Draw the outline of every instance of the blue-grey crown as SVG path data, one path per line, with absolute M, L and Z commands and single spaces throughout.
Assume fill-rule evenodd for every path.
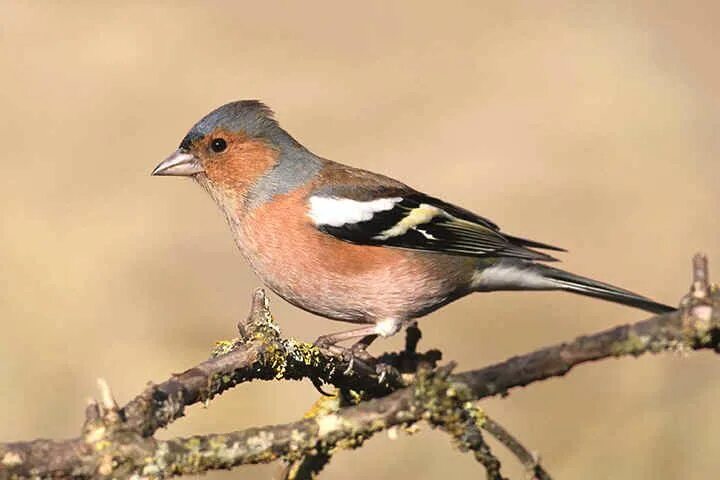
M 279 126 L 271 109 L 258 100 L 242 100 L 223 105 L 209 113 L 193 126 L 181 143 L 180 148 L 189 149 L 193 142 L 219 129 L 237 133 L 241 132 L 250 137 L 264 139 L 281 148 L 284 144 L 298 146 L 297 142 Z

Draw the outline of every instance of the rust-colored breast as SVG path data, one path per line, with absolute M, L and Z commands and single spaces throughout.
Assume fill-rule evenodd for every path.
M 297 306 L 330 318 L 355 322 L 373 322 L 388 318 L 409 319 L 422 315 L 465 293 L 463 287 L 472 275 L 473 259 L 383 247 L 352 244 L 338 239 L 316 229 L 307 214 L 307 199 L 309 187 L 276 197 L 271 201 L 241 215 L 241 232 L 238 241 L 243 252 L 259 276 L 277 293 Z

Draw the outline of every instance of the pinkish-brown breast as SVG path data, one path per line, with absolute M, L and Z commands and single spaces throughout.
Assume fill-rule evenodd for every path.
M 388 318 L 404 320 L 418 317 L 466 293 L 464 287 L 472 274 L 474 261 L 470 258 L 376 246 L 356 245 L 335 238 L 316 229 L 307 215 L 306 199 L 309 189 L 302 189 L 275 197 L 273 201 L 238 215 L 241 230 L 237 240 L 242 251 L 256 272 L 268 286 L 288 301 L 304 309 L 332 319 L 354 322 L 370 323 Z

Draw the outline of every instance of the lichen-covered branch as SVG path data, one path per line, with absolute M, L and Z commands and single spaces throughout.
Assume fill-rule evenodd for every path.
M 448 417 L 442 418 L 436 425 L 452 436 L 457 447 L 463 452 L 472 451 L 475 459 L 483 465 L 486 471 L 487 480 L 508 480 L 501 474 L 501 462 L 494 454 L 486 442 L 482 433 L 483 424 L 489 419 L 472 401 L 465 404 L 456 408 L 457 415 L 449 417 L 450 422 L 444 422 Z
M 528 354 L 511 358 L 504 362 L 476 371 L 459 374 L 456 379 L 468 385 L 478 398 L 504 393 L 511 388 L 527 385 L 547 378 L 565 375 L 572 368 L 583 363 L 614 357 L 631 356 L 669 351 L 686 351 L 700 349 L 712 349 L 718 351 L 720 338 L 719 334 L 720 314 L 717 298 L 711 315 L 703 309 L 696 308 L 691 315 L 687 309 L 654 317 L 634 324 L 620 326 L 592 335 L 578 337 L 573 341 L 541 349 Z
M 374 396 L 382 396 L 404 384 L 398 376 L 384 374 L 382 380 L 375 364 L 352 360 L 350 356 L 341 354 L 307 343 L 281 337 L 279 329 L 272 318 L 264 291 L 260 288 L 254 294 L 251 310 L 247 322 L 239 324 L 240 337 L 234 341 L 218 342 L 211 358 L 157 385 L 151 385 L 121 410 L 129 427 L 141 431 L 143 435 L 148 436 L 183 415 L 185 407 L 208 400 L 241 383 L 253 380 L 290 379 L 297 380 L 308 378 L 318 383 L 327 383 L 354 390 L 371 392 Z
M 530 480 L 551 480 L 550 476 L 541 465 L 538 455 L 534 454 L 523 445 L 501 425 L 496 421 L 490 417 L 486 416 L 481 428 L 486 431 L 512 452 L 524 467 Z
M 81 437 L 63 441 L 42 440 L 0 444 L 0 478 L 121 477 L 137 476 L 155 478 L 229 468 L 248 463 L 265 463 L 281 457 L 293 463 L 315 455 L 330 455 L 337 449 L 356 448 L 375 433 L 394 427 L 408 427 L 422 419 L 449 432 L 457 439 L 483 424 L 472 402 L 513 389 L 565 373 L 579 364 L 614 357 L 691 349 L 720 349 L 720 290 L 707 284 L 707 266 L 701 258 L 695 260 L 695 282 L 679 311 L 551 346 L 477 370 L 452 375 L 450 367 L 435 368 L 437 353 L 421 355 L 413 351 L 381 357 L 392 368 L 379 368 L 378 363 L 355 361 L 351 370 L 347 356 L 281 337 L 270 316 L 264 295 L 256 294 L 250 319 L 241 326 L 241 338 L 220 345 L 212 358 L 160 384 L 153 385 L 120 409 L 106 386 L 100 402 L 89 405 Z M 182 415 L 186 406 L 209 399 L 242 382 L 256 379 L 307 378 L 336 385 L 343 390 L 359 392 L 361 402 L 292 423 L 228 433 L 158 441 L 151 434 Z M 464 446 L 480 452 L 479 443 L 466 439 Z M 492 460 L 483 457 L 491 469 Z
M 279 480 L 310 480 L 316 477 L 325 467 L 329 462 L 332 456 L 332 452 L 317 447 L 315 451 L 288 462 L 288 463 L 281 473 Z M 333 396 L 321 396 L 304 416 L 306 418 L 315 418 L 325 415 L 333 414 L 339 411 L 342 407 L 359 403 L 362 399 L 358 395 L 354 395 L 350 392 L 344 391 L 338 389 Z

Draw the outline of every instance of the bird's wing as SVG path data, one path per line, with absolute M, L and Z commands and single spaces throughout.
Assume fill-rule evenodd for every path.
M 553 261 L 551 256 L 530 248 L 565 251 L 557 247 L 512 236 L 502 233 L 496 224 L 469 211 L 408 188 L 380 189 L 359 186 L 355 185 L 351 188 L 317 192 L 309 197 L 309 216 L 316 228 L 328 234 L 348 242 L 481 257 L 510 257 L 530 260 Z

